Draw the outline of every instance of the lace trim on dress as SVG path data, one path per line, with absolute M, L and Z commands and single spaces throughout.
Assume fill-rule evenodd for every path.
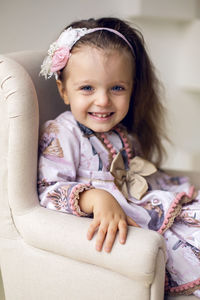
M 89 215 L 81 211 L 79 204 L 79 194 L 84 191 L 87 190 L 91 189 L 94 187 L 89 183 L 87 184 L 79 184 L 73 187 L 72 191 L 71 191 L 69 203 L 73 213 L 74 214 L 78 216 L 87 216 Z
M 131 144 L 128 138 L 128 135 L 126 129 L 121 125 L 119 125 L 114 128 L 113 127 L 113 131 L 117 133 L 122 141 L 123 149 L 121 149 L 121 152 L 124 148 L 125 155 L 127 156 L 127 163 L 129 163 L 131 158 L 133 157 L 133 154 L 131 148 Z M 118 152 L 115 149 L 111 142 L 109 140 L 108 136 L 104 133 L 95 133 L 96 137 L 101 141 L 105 148 L 109 153 L 109 165 L 110 167 L 113 160 L 116 156 Z
M 193 281 L 174 287 L 170 287 L 168 282 L 168 278 L 166 276 L 165 288 L 166 294 L 167 292 L 170 296 L 185 295 L 190 295 L 197 290 L 199 290 L 200 288 L 200 278 L 197 279 Z
M 180 214 L 182 207 L 182 205 L 186 204 L 190 202 L 195 198 L 196 194 L 194 186 L 191 186 L 188 194 L 187 194 L 184 192 L 178 193 L 175 198 L 173 202 L 171 204 L 167 213 L 164 221 L 162 225 L 158 231 L 160 234 L 164 234 L 164 232 L 172 226 L 174 222 L 174 219 Z

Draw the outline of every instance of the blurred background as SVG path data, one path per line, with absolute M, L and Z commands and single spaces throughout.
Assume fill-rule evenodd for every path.
M 167 109 L 167 132 L 173 144 L 166 144 L 166 148 L 168 156 L 162 167 L 181 170 L 191 170 L 200 171 L 200 0 L 100 0 L 59 0 L 55 1 L 49 0 L 0 0 L 0 54 L 25 50 L 47 50 L 50 43 L 56 39 L 59 32 L 72 21 L 85 18 L 108 16 L 113 17 L 119 17 L 130 22 L 139 29 L 143 33 L 147 46 L 148 51 L 156 68 L 157 74 L 164 86 L 163 100 Z

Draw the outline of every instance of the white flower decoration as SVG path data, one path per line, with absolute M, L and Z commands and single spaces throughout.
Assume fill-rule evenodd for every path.
M 69 27 L 69 28 L 62 32 L 57 41 L 51 44 L 48 50 L 48 55 L 44 60 L 41 66 L 41 70 L 40 74 L 44 76 L 46 79 L 51 78 L 54 73 L 56 79 L 58 75 L 57 72 L 65 67 L 70 56 L 70 51 L 74 44 L 83 36 L 94 31 L 94 29 L 80 28 L 75 28 Z

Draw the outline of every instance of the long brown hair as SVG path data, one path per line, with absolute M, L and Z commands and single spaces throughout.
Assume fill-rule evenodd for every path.
M 134 61 L 135 65 L 134 86 L 132 97 L 128 113 L 122 122 L 126 127 L 129 133 L 137 138 L 141 148 L 144 158 L 152 161 L 159 166 L 165 153 L 161 140 L 163 138 L 167 138 L 164 132 L 164 107 L 160 98 L 160 84 L 156 77 L 154 68 L 146 50 L 144 39 L 140 31 L 134 28 L 126 22 L 116 18 L 102 18 L 98 19 L 83 20 L 71 23 L 66 29 L 70 26 L 74 28 L 84 28 L 106 27 L 114 29 L 123 34 L 132 46 L 134 50 Z M 84 36 L 75 44 L 73 48 L 80 47 L 83 45 L 90 45 L 104 49 L 125 49 L 131 53 L 131 50 L 127 43 L 118 36 L 108 31 L 97 31 Z

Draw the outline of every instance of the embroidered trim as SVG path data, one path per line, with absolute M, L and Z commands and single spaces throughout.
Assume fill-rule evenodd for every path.
M 194 199 L 195 191 L 195 190 L 194 186 L 191 186 L 188 194 L 187 194 L 184 192 L 178 193 L 170 206 L 163 223 L 159 230 L 157 231 L 161 234 L 163 234 L 166 230 L 170 228 L 174 222 L 174 220 L 179 214 L 182 208 L 182 205 L 190 202 Z
M 107 139 L 106 135 L 103 133 L 95 133 L 96 138 L 97 137 L 104 147 L 107 152 L 108 150 L 108 163 L 107 170 L 111 169 L 110 168 L 110 164 L 111 165 L 113 159 L 113 155 L 110 150 L 108 146 L 107 148 L 107 144 L 104 142 L 105 138 Z M 104 137 L 102 137 L 102 134 L 106 136 Z M 111 145 L 113 148 L 112 144 Z
M 125 151 L 128 159 L 128 163 L 131 161 L 129 160 L 133 157 L 132 148 L 131 150 L 131 145 L 128 139 L 126 130 L 118 125 L 118 126 L 113 129 L 115 131 L 116 131 L 121 139 Z M 109 140 L 105 133 L 96 134 L 96 136 L 101 140 L 105 147 L 109 152 L 110 157 L 111 157 L 110 163 L 111 165 L 111 161 L 114 159 L 118 152 L 117 152 L 112 144 Z
M 167 293 L 172 296 L 181 295 L 189 295 L 193 293 L 196 290 L 200 289 L 200 278 L 198 278 L 198 279 L 175 287 L 171 287 L 171 289 L 168 284 L 168 281 L 166 281 L 166 288 L 165 288 Z
M 106 147 L 109 152 L 111 153 L 113 159 L 116 155 L 117 153 L 117 152 L 114 148 L 113 146 L 104 133 L 101 133 L 100 136 L 102 139 L 102 140 Z
M 85 190 L 88 190 L 93 188 L 91 184 L 89 183 L 87 184 L 79 184 L 74 186 L 71 192 L 69 201 L 70 207 L 71 208 L 74 215 L 81 216 L 87 216 L 89 215 L 81 211 L 78 201 L 79 199 L 79 194 Z
M 115 129 L 119 134 L 123 142 L 126 153 L 127 153 L 128 161 L 130 161 L 130 160 L 133 156 L 131 146 L 127 136 L 127 132 L 120 127 L 116 127 Z

